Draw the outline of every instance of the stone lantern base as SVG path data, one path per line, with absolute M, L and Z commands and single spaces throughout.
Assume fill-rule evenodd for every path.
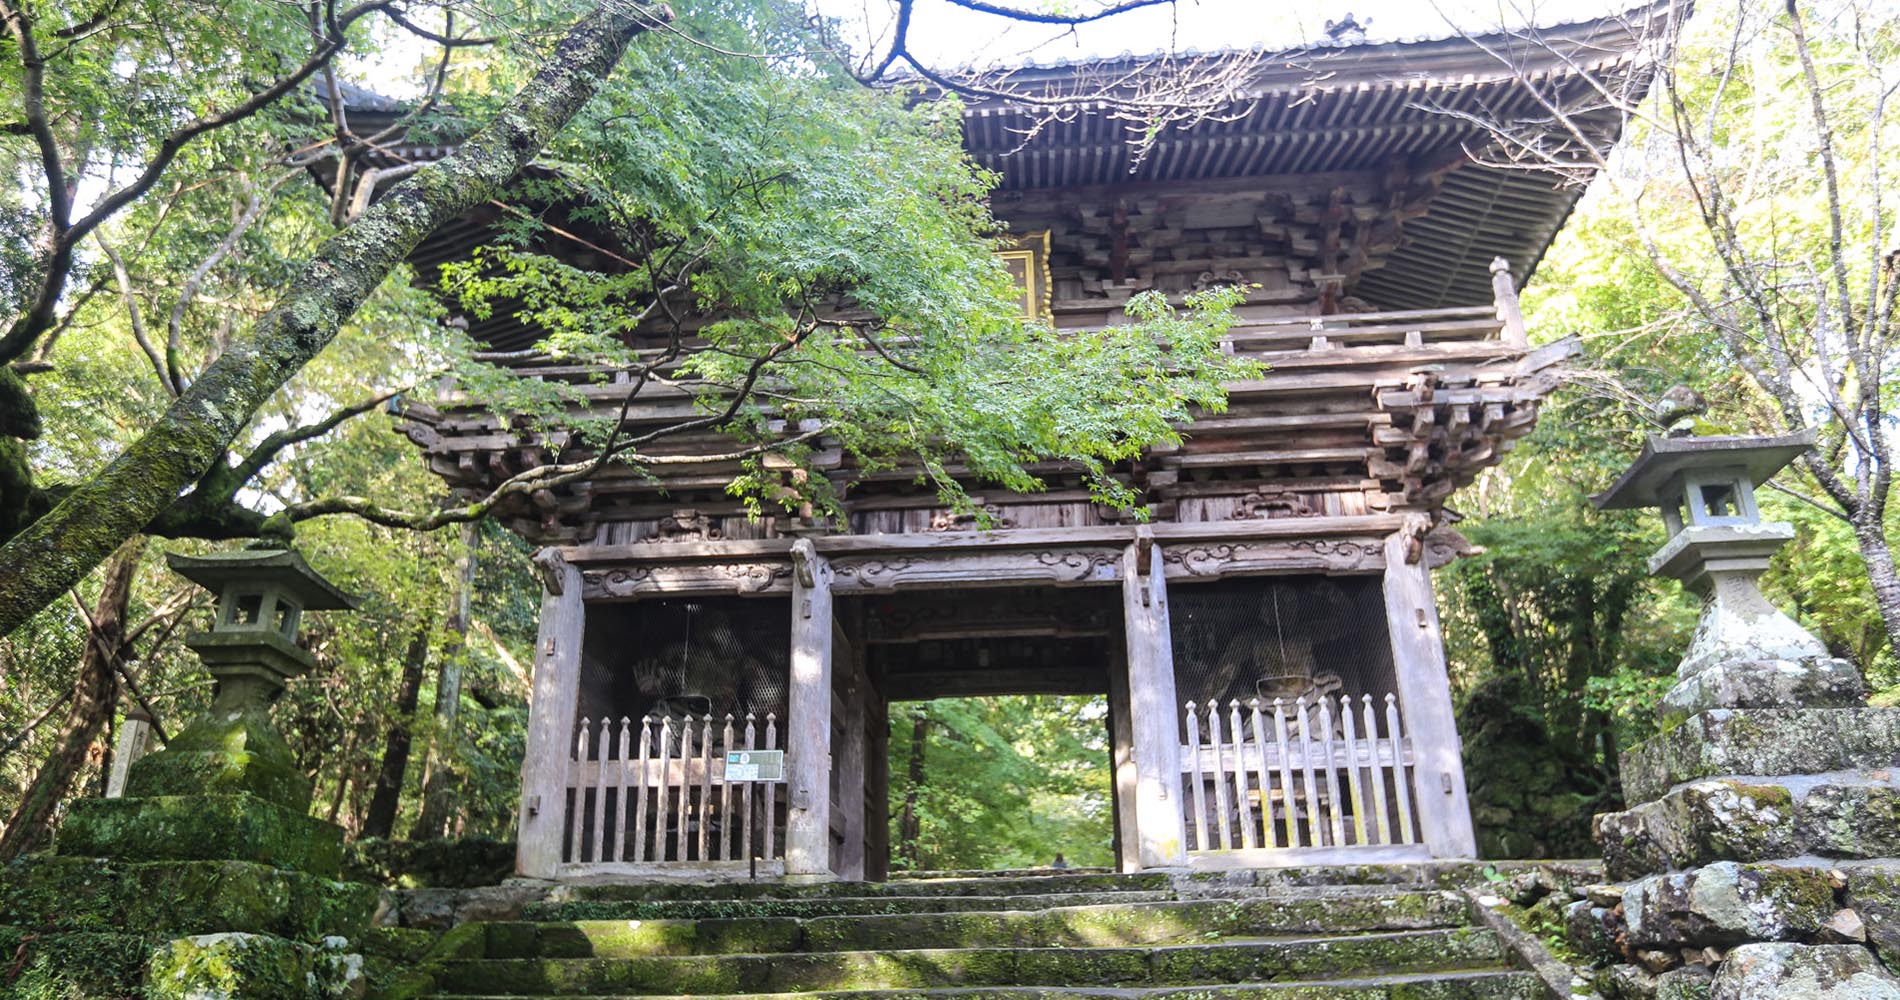
M 1859 673 L 1846 661 L 1812 656 L 1801 660 L 1750 659 L 1710 664 L 1679 682 L 1664 708 L 1665 732 L 1623 753 L 1621 779 L 1630 809 L 1596 816 L 1594 831 L 1613 885 L 1600 887 L 1566 912 L 1569 936 L 1578 949 L 1610 963 L 1611 996 L 1743 998 L 1810 995 L 1900 998 L 1900 982 L 1887 971 L 1900 965 L 1900 711 L 1865 707 Z M 1802 982 L 1820 992 L 1800 993 Z
M 78 800 L 58 834 L 58 850 L 63 854 L 138 860 L 236 860 L 329 876 L 341 870 L 344 837 L 342 827 L 308 816 L 312 785 L 296 767 L 288 747 L 271 724 L 265 706 L 255 704 L 207 714 L 177 736 L 164 750 L 143 757 L 130 768 L 125 798 Z

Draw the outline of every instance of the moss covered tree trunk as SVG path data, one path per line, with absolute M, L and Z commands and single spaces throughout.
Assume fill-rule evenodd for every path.
M 286 296 L 210 366 L 141 437 L 104 468 L 0 548 L 0 637 L 8 634 L 104 560 L 121 542 L 139 532 L 218 462 L 261 405 L 325 347 L 370 294 L 428 234 L 490 200 L 592 98 L 635 36 L 671 11 L 606 0 L 571 27 L 534 78 L 489 122 L 451 155 L 404 180 L 354 222 L 320 246 L 291 282 Z
M 392 836 L 411 753 L 414 724 L 429 646 L 429 635 L 427 629 L 417 629 L 404 655 L 394 717 L 385 736 L 385 745 L 375 787 L 360 834 L 364 837 L 387 838 Z
M 88 757 L 92 747 L 114 710 L 118 692 L 118 671 L 124 655 L 125 619 L 142 552 L 142 538 L 126 540 L 107 563 L 101 594 L 95 604 L 87 641 L 81 654 L 71 704 L 51 755 L 39 770 L 0 836 L 0 861 L 5 861 L 45 845 L 50 839 L 53 815 L 59 803 L 69 794 Z

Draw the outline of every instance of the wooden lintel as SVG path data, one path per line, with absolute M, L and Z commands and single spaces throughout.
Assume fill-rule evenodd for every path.
M 1134 541 L 1135 525 L 1106 525 L 1089 527 L 1020 529 L 876 535 L 831 535 L 812 538 L 815 551 L 828 556 L 901 552 L 968 550 L 986 552 L 1012 549 L 1110 544 L 1124 545 Z M 558 547 L 557 553 L 568 562 L 585 567 L 673 562 L 774 561 L 789 560 L 791 539 L 743 539 L 733 540 Z M 1176 542 L 1246 538 L 1319 537 L 1385 533 L 1401 528 L 1404 519 L 1391 514 L 1218 522 L 1155 523 L 1149 526 L 1158 542 Z

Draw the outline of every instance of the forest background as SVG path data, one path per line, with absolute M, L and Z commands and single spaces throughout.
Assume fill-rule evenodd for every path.
M 1635 455 L 1663 390 L 1687 382 L 1708 398 L 1703 432 L 1769 431 L 1786 409 L 1707 314 L 1655 244 L 1691 253 L 1707 238 L 1695 197 L 1653 197 L 1672 182 L 1652 157 L 1665 115 L 1651 102 L 1603 180 L 1593 185 L 1524 292 L 1529 330 L 1538 342 L 1579 333 L 1586 348 L 1570 383 L 1508 460 L 1453 500 L 1463 532 L 1483 549 L 1437 574 L 1482 851 L 1490 857 L 1587 855 L 1589 815 L 1617 806 L 1616 752 L 1652 732 L 1651 710 L 1693 625 L 1694 604 L 1673 584 L 1648 579 L 1642 561 L 1661 541 L 1661 524 L 1638 513 L 1596 513 L 1586 501 Z M 488 518 L 423 532 L 353 517 L 316 517 L 298 526 L 298 542 L 327 574 L 374 599 L 358 614 L 325 616 L 310 636 L 321 667 L 294 685 L 277 711 L 301 764 L 317 783 L 316 810 L 363 840 L 509 837 L 512 827 L 539 593 L 523 542 Z M 47 432 L 33 444 L 37 466 L 80 477 L 138 433 L 190 373 L 190 357 L 213 358 L 238 324 L 263 313 L 300 256 L 335 223 L 336 205 L 281 162 L 283 145 L 307 137 L 310 119 L 287 114 L 239 140 L 192 152 L 185 180 L 102 229 L 84 250 L 88 265 L 31 387 Z M 1089 699 L 1002 698 L 924 703 L 891 713 L 893 863 L 922 869 L 1041 864 L 1060 852 L 1079 865 L 1109 861 L 1104 705 Z M 162 568 L 161 550 L 201 550 L 212 542 L 137 538 L 64 600 L 0 641 L 0 816 L 14 816 L 38 778 L 59 760 L 90 630 L 115 571 L 125 584 L 128 649 L 99 728 L 82 742 L 61 797 L 102 794 L 117 730 L 135 708 L 174 726 L 206 703 L 209 681 L 178 641 L 206 613 L 202 596 Z M 470 348 L 443 340 L 435 299 L 392 279 L 253 426 L 258 443 L 342 406 L 350 417 L 285 445 L 241 498 L 261 510 L 333 495 L 397 498 L 427 508 L 441 491 L 388 409 L 418 374 L 457 364 Z M 1798 82 L 1805 71 L 1784 19 L 1710 3 L 1685 36 L 1679 66 L 1726 65 L 1733 91 L 1679 89 L 1732 155 L 1697 166 L 1708 177 L 1738 176 L 1751 201 L 1741 228 L 1772 227 L 1776 261 L 1826 260 L 1829 207 L 1815 180 L 1818 132 Z M 1799 529 L 1766 581 L 1772 597 L 1884 689 L 1900 683 L 1890 632 L 1852 522 L 1828 511 L 1824 487 L 1799 468 L 1763 500 L 1766 513 Z M 1835 4 L 1812 15 L 1821 71 L 1855 83 L 1826 88 L 1842 143 L 1830 153 L 1847 176 L 1850 240 L 1877 248 L 1854 276 L 1875 281 L 1894 223 L 1877 197 L 1891 83 L 1868 65 L 1893 65 L 1900 18 L 1892 9 Z M 480 114 L 520 71 L 483 48 L 461 54 L 442 106 Z M 125 143 L 169 109 L 133 107 L 95 138 L 103 151 Z M 3 199 L 18 247 L 28 247 L 37 203 L 25 183 Z M 1889 387 L 1876 364 L 1873 435 L 1884 438 Z M 702 150 L 727 140 L 717 120 L 684 141 Z M 228 24 L 194 40 L 208 53 L 231 44 Z M 93 153 L 108 175 L 133 168 Z M 719 58 L 688 47 L 669 51 L 693 60 Z M 12 145 L 15 177 L 29 151 Z

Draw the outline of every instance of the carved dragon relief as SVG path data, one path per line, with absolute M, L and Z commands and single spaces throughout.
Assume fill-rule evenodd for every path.
M 1382 565 L 1383 547 L 1380 543 L 1349 539 L 1300 539 L 1194 543 L 1170 546 L 1164 550 L 1164 560 L 1171 576 L 1217 577 L 1231 573 L 1266 570 L 1347 572 L 1379 569 Z
M 1320 514 L 1297 495 L 1273 488 L 1259 488 L 1237 498 L 1235 511 L 1226 519 L 1232 521 L 1283 518 L 1313 517 Z
M 985 504 L 977 511 L 941 511 L 934 516 L 926 530 L 932 532 L 1009 529 L 1016 526 L 1014 519 L 1003 516 L 1003 508 L 994 504 Z
M 656 522 L 653 534 L 637 540 L 636 544 L 721 540 L 723 534 L 716 526 L 713 518 L 695 508 L 682 508 L 674 511 L 671 515 Z
M 703 565 L 638 565 L 583 572 L 585 594 L 592 599 L 626 598 L 647 594 L 678 593 L 721 593 L 756 594 L 789 590 L 792 567 L 787 563 L 767 563 L 752 562 Z
M 918 584 L 987 583 L 1017 580 L 1063 583 L 1109 582 L 1119 578 L 1120 548 L 1097 547 L 1055 550 L 887 555 L 844 557 L 833 560 L 834 586 L 842 590 L 885 590 Z

